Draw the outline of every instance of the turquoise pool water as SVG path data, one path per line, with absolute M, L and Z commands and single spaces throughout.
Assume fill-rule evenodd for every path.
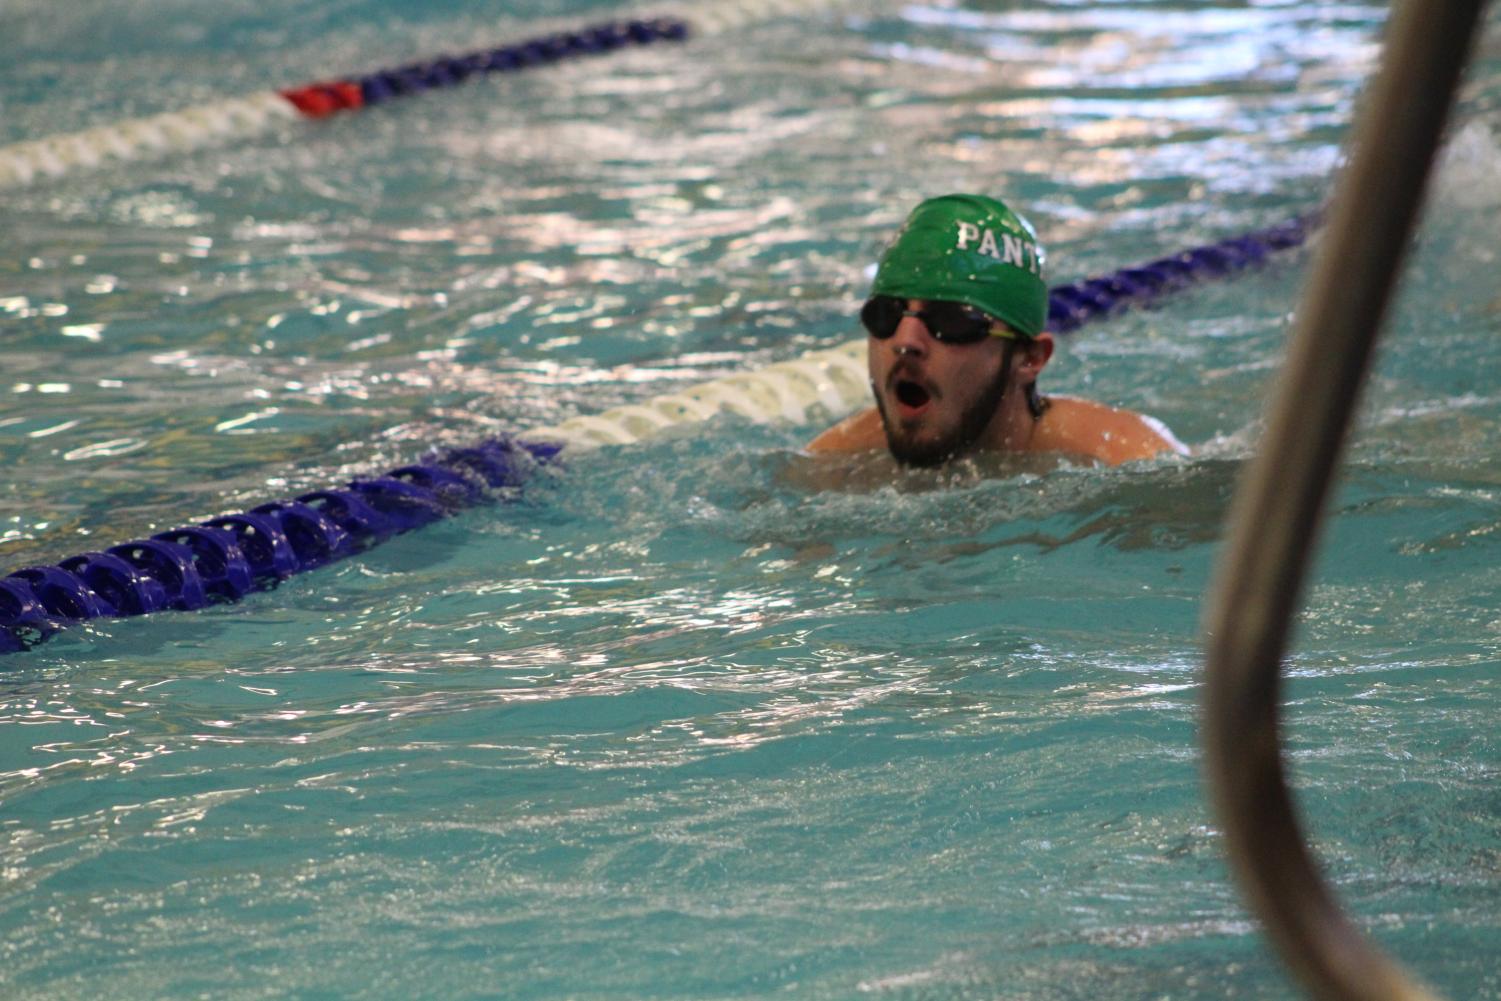
M 1063 344 L 1047 386 L 1155 413 L 1198 450 L 1191 461 L 1009 475 L 929 474 L 873 490 L 808 491 L 798 448 L 820 428 L 716 423 L 693 435 L 577 457 L 509 503 L 469 512 L 229 607 L 91 624 L 0 664 L 0 989 L 9 998 L 1282 998 L 1295 995 L 1229 883 L 1198 775 L 1199 616 L 1236 470 L 1250 450 L 1308 258 L 1293 253 L 1260 272 L 1082 329 Z M 1060 282 L 1281 221 L 1323 200 L 1387 10 L 1384 3 L 1046 3 L 894 5 L 871 17 L 768 20 L 737 33 L 489 82 L 261 139 L 4 194 L 0 295 L 0 564 L 39 563 L 397 464 L 427 447 L 560 420 L 849 339 L 870 259 L 913 201 L 947 189 L 988 189 L 1030 207 Z M 1329 877 L 1371 933 L 1452 998 L 1501 998 L 1500 573 L 1497 249 L 1501 26 L 1492 12 L 1329 524 L 1286 689 L 1293 775 Z M 608 16 L 606 3 L 530 0 L 497 15 L 469 4 L 82 2 L 21 1 L 0 12 L 0 142 L 18 140 L 533 33 L 545 22 Z

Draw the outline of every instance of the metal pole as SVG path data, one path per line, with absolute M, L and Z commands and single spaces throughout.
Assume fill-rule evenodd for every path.
M 1234 870 L 1281 956 L 1312 995 L 1337 1001 L 1433 998 L 1368 941 L 1344 914 L 1321 878 L 1300 830 L 1280 757 L 1279 709 L 1280 663 L 1334 469 L 1449 109 L 1485 0 L 1403 0 L 1390 15 L 1383 65 L 1369 89 L 1354 135 L 1354 156 L 1334 198 L 1328 231 L 1314 264 L 1284 370 L 1271 404 L 1263 448 L 1244 473 L 1232 508 L 1228 540 L 1212 593 L 1207 617 L 1206 768 Z

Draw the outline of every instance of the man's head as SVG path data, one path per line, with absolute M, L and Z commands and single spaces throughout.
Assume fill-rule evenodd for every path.
M 1029 391 L 1052 352 L 1052 337 L 1044 332 L 1048 292 L 1041 274 L 1044 254 L 1030 225 L 997 200 L 974 195 L 950 195 L 925 201 L 915 209 L 882 258 L 862 319 L 871 335 L 868 354 L 872 387 L 893 455 L 904 464 L 935 465 L 961 454 L 987 438 L 1007 432 L 1003 401 L 1024 411 Z

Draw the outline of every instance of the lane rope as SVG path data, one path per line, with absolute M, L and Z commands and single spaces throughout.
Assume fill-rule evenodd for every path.
M 877 0 L 734 0 L 718 3 L 661 5 L 652 13 L 627 13 L 611 21 L 560 30 L 506 45 L 422 60 L 387 69 L 234 98 L 64 134 L 0 146 L 0 190 L 23 187 L 44 180 L 56 180 L 84 170 L 190 152 L 261 135 L 300 119 L 319 119 L 386 103 L 399 97 L 452 88 L 479 76 L 519 72 L 648 45 L 685 42 L 690 36 L 719 34 L 758 21 L 820 12 L 854 11 Z
M 462 510 L 511 495 L 543 464 L 592 447 L 631 444 L 726 413 L 758 423 L 805 423 L 818 414 L 841 418 L 869 397 L 862 339 L 748 373 L 739 373 L 650 400 L 429 455 L 421 461 L 335 488 L 312 492 L 68 558 L 55 565 L 24 567 L 0 579 L 0 654 L 24 650 L 43 641 L 72 622 L 104 616 L 132 616 L 168 609 L 189 610 L 235 600 Z M 1050 290 L 1050 327 L 1061 334 L 1133 304 L 1146 304 L 1201 280 L 1231 275 L 1305 242 L 1320 217 L 1315 213 L 1284 224 Z

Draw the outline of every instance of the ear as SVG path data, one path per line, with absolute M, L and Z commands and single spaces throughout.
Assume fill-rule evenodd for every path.
M 1018 346 L 1013 359 L 1013 370 L 1026 382 L 1034 381 L 1051 358 L 1055 347 L 1054 338 L 1050 333 L 1042 332 L 1030 341 L 1018 341 Z

